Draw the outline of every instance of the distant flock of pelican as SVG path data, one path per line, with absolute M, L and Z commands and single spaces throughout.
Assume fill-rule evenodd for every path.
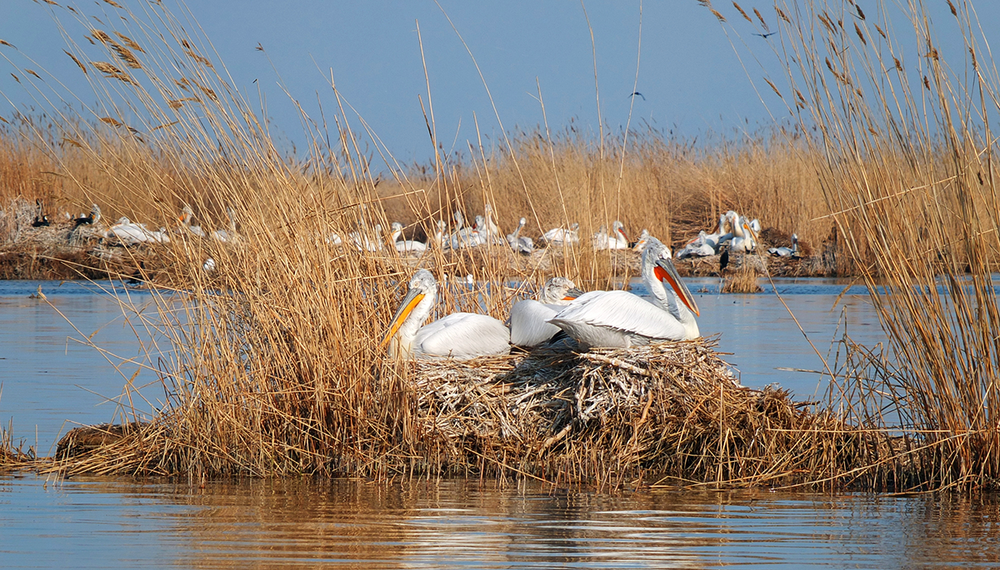
M 476 215 L 473 225 L 468 225 L 461 211 L 454 211 L 455 230 L 448 234 L 448 224 L 443 220 L 438 220 L 435 226 L 437 232 L 426 242 L 402 239 L 404 226 L 398 222 L 392 222 L 388 241 L 399 254 L 404 256 L 421 257 L 433 246 L 445 251 L 451 251 L 489 246 L 508 247 L 517 254 L 529 255 L 537 249 L 533 239 L 521 234 L 527 222 L 525 218 L 520 218 L 517 228 L 511 234 L 503 235 L 493 218 L 492 207 L 487 204 L 483 215 Z M 328 235 L 325 239 L 326 243 L 337 246 L 347 245 L 359 251 L 381 252 L 385 250 L 382 239 L 382 225 L 375 224 L 370 232 L 364 231 L 364 227 L 343 237 L 335 233 Z M 622 250 L 632 248 L 639 250 L 644 243 L 643 238 L 649 233 L 645 231 L 637 242 L 631 243 L 621 221 L 615 220 L 609 233 L 604 225 L 592 237 L 591 243 L 595 250 Z M 579 224 L 575 223 L 567 227 L 553 228 L 543 234 L 541 240 L 544 245 L 553 247 L 572 246 L 580 243 Z

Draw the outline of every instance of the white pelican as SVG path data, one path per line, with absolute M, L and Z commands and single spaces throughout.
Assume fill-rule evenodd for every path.
M 751 224 L 755 224 L 759 227 L 759 223 L 756 219 L 752 222 L 747 221 L 745 217 L 741 217 L 738 224 L 733 229 L 734 236 L 730 246 L 731 251 L 736 252 L 752 252 L 755 248 L 757 244 L 757 232 Z
M 147 242 L 165 243 L 171 241 L 164 230 L 156 231 L 149 230 L 142 224 L 133 223 L 126 217 L 122 217 L 104 233 L 104 237 L 110 239 L 118 239 L 122 244 L 131 245 Z
M 189 205 L 185 205 L 182 210 L 182 214 L 180 217 L 181 224 L 183 229 L 198 237 L 205 237 L 205 233 L 200 226 L 192 226 L 191 223 L 194 213 L 192 209 Z
M 791 239 L 792 243 L 792 247 L 775 247 L 769 248 L 768 252 L 772 255 L 780 257 L 796 257 L 799 252 L 797 234 L 792 234 Z
M 632 249 L 637 252 L 642 252 L 648 242 L 650 235 L 647 229 L 644 228 L 641 232 L 639 237 L 637 241 L 633 244 Z
M 227 208 L 226 212 L 229 220 L 229 230 L 221 229 L 211 232 L 210 237 L 215 240 L 224 243 L 235 242 L 239 241 L 239 236 L 236 231 L 235 215 L 232 208 Z
M 437 245 L 442 250 L 446 250 L 450 249 L 450 240 L 445 240 L 445 234 L 447 227 L 445 220 L 438 220 L 436 224 L 437 231 L 434 237 L 433 243 Z
M 450 245 L 452 249 L 460 249 L 470 247 L 476 247 L 482 244 L 477 228 L 473 226 L 469 227 L 464 227 L 464 218 L 460 211 L 456 210 L 453 217 L 456 223 L 457 228 L 450 238 Z
M 518 226 L 513 233 L 506 236 L 508 244 L 517 253 L 529 256 L 534 249 L 534 244 L 531 238 L 519 235 L 526 223 L 526 218 L 520 218 Z
M 398 253 L 402 255 L 409 255 L 420 256 L 426 251 L 427 245 L 422 242 L 411 240 L 405 240 L 399 241 L 403 231 L 403 225 L 398 222 L 393 222 L 391 239 Z
M 359 251 L 378 252 L 384 250 L 382 240 L 377 237 L 372 237 L 360 231 L 356 232 L 352 232 L 348 234 L 348 241 Z M 375 224 L 374 229 L 375 236 L 378 236 L 382 231 L 381 225 Z
M 484 244 L 501 245 L 506 245 L 506 241 L 498 226 L 493 219 L 492 206 L 488 203 L 484 205 L 485 217 L 477 217 L 477 228 Z
M 681 249 L 677 253 L 676 258 L 681 259 L 692 257 L 704 257 L 718 254 L 722 245 L 734 237 L 733 229 L 739 224 L 739 215 L 732 210 L 720 216 L 718 230 L 712 234 L 701 231 L 697 237 L 691 240 Z
M 543 235 L 543 240 L 550 245 L 560 245 L 567 244 L 571 245 L 579 242 L 578 230 L 579 224 L 574 222 L 569 229 L 561 228 L 552 228 Z
M 612 223 L 612 230 L 610 236 L 605 230 L 603 226 L 593 237 L 593 245 L 595 250 L 604 250 L 611 249 L 616 250 L 629 248 L 629 241 L 624 229 L 623 224 L 617 220 Z
M 509 321 L 511 345 L 525 347 L 534 347 L 551 339 L 560 329 L 556 326 L 547 322 L 551 318 L 564 306 L 583 294 L 570 279 L 562 277 L 553 277 L 546 282 L 539 292 L 538 300 L 525 299 L 514 304 L 511 308 Z
M 696 338 L 700 335 L 695 317 L 699 312 L 693 296 L 680 279 L 670 259 L 670 250 L 654 237 L 650 237 L 643 251 L 641 276 L 653 297 L 650 301 L 624 291 L 598 291 L 586 293 L 558 312 L 549 322 L 558 326 L 576 340 L 584 350 L 594 347 L 628 347 L 647 344 L 657 340 L 684 340 Z
M 400 358 L 423 358 L 446 357 L 458 359 L 467 359 L 485 355 L 509 354 L 510 332 L 503 323 L 486 315 L 467 313 L 454 313 L 421 327 L 430 314 L 436 302 L 437 283 L 430 271 L 422 268 L 414 274 L 409 283 L 409 290 L 391 321 L 388 331 L 380 343 L 380 349 L 390 344 L 390 354 Z

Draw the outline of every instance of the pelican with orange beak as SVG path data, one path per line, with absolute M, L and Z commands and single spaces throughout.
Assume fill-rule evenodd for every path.
M 599 291 L 584 293 L 547 321 L 562 329 L 577 341 L 584 350 L 597 347 L 628 347 L 647 344 L 661 340 L 686 340 L 697 338 L 700 334 L 695 318 L 699 313 L 694 297 L 679 277 L 672 263 L 670 249 L 654 237 L 650 237 L 643 251 L 641 276 L 652 296 L 652 301 L 624 291 Z
M 454 313 L 423 326 L 436 304 L 437 284 L 431 272 L 422 268 L 416 272 L 410 280 L 407 294 L 396 312 L 379 347 L 383 350 L 388 344 L 390 354 L 398 358 L 408 359 L 441 358 L 468 359 L 486 355 L 509 354 L 510 332 L 502 322 L 486 315 L 467 313 Z

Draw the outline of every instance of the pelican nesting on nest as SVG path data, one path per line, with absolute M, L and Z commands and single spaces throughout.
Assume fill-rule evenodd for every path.
M 579 223 L 573 223 L 568 229 L 564 228 L 553 228 L 546 232 L 543 236 L 544 241 L 549 245 L 560 245 L 567 244 L 571 245 L 579 242 L 578 230 L 579 228 Z
M 510 333 L 506 326 L 496 319 L 485 315 L 469 313 L 454 313 L 421 327 L 431 313 L 436 302 L 437 282 L 429 270 L 421 269 L 414 274 L 409 283 L 408 291 L 390 323 L 388 331 L 380 343 L 380 349 L 389 344 L 391 354 L 400 358 L 445 358 L 468 359 L 486 355 L 509 354 Z
M 526 223 L 526 218 L 520 218 L 518 226 L 513 233 L 506 236 L 508 243 L 514 252 L 524 255 L 530 255 L 534 249 L 534 245 L 533 240 L 529 237 L 519 235 Z
M 643 251 L 641 276 L 654 299 L 646 300 L 626 291 L 597 291 L 583 294 L 547 321 L 564 330 L 579 343 L 584 350 L 594 347 L 628 347 L 647 344 L 660 340 L 688 340 L 700 336 L 695 316 L 700 314 L 692 294 L 680 279 L 672 263 L 670 249 L 652 236 Z
M 399 222 L 393 222 L 391 226 L 392 230 L 391 240 L 399 254 L 406 255 L 420 256 L 426 251 L 427 247 L 425 243 L 413 240 L 399 240 L 403 232 L 403 225 Z
M 524 347 L 534 347 L 551 339 L 560 329 L 547 321 L 556 315 L 558 311 L 584 293 L 571 281 L 564 277 L 553 277 L 546 282 L 539 292 L 538 300 L 522 300 L 514 304 L 511 308 L 509 321 L 511 345 Z
M 593 246 L 595 250 L 621 250 L 629 248 L 629 241 L 624 229 L 623 223 L 617 220 L 612 223 L 612 230 L 610 235 L 606 232 L 603 226 L 593 237 Z

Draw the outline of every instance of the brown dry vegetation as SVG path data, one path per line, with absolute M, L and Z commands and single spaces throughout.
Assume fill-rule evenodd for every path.
M 74 52 L 79 62 L 107 62 L 88 75 L 99 93 L 108 88 L 146 112 L 131 120 L 98 112 L 98 128 L 71 117 L 13 119 L 3 136 L 2 198 L 43 196 L 51 208 L 84 211 L 97 201 L 111 220 L 121 215 L 171 229 L 182 204 L 191 204 L 206 231 L 226 227 L 224 209 L 233 208 L 240 238 L 226 243 L 179 233 L 159 250 L 163 282 L 179 288 L 156 292 L 158 312 L 134 312 L 133 325 L 155 332 L 147 363 L 163 380 L 169 399 L 150 419 L 129 408 L 122 419 L 136 424 L 113 442 L 64 459 L 55 468 L 75 473 L 250 475 L 305 473 L 378 477 L 445 474 L 537 477 L 553 482 L 596 480 L 618 486 L 627 480 L 744 485 L 801 483 L 904 490 L 993 484 L 1000 479 L 996 381 L 1000 358 L 1000 319 L 989 275 L 999 251 L 992 137 L 967 101 L 998 101 L 986 80 L 973 86 L 990 96 L 955 87 L 937 57 L 921 57 L 920 79 L 898 73 L 899 95 L 886 91 L 881 70 L 894 68 L 883 27 L 860 16 L 857 36 L 844 30 L 853 4 L 818 2 L 792 19 L 786 6 L 776 12 L 795 59 L 788 61 L 788 108 L 806 127 L 769 132 L 756 139 L 696 148 L 649 133 L 637 133 L 624 151 L 610 139 L 603 154 L 571 131 L 555 137 L 524 132 L 508 148 L 480 149 L 380 181 L 359 151 L 361 134 L 342 128 L 336 149 L 315 138 L 307 159 L 284 160 L 249 104 L 227 85 L 214 62 L 168 13 L 123 45 L 82 25 L 97 41 Z M 493 204 L 505 232 L 524 214 L 533 238 L 549 227 L 579 221 L 583 237 L 618 218 L 634 233 L 644 227 L 676 246 L 703 229 L 711 231 L 720 212 L 733 208 L 782 234 L 795 232 L 819 254 L 831 233 L 849 254 L 835 256 L 865 277 L 892 340 L 892 352 L 880 356 L 853 346 L 823 405 L 804 409 L 780 393 L 733 388 L 710 344 L 665 345 L 663 354 L 641 352 L 519 357 L 471 363 L 402 364 L 390 361 L 376 346 L 414 264 L 391 251 L 363 252 L 327 244 L 326 236 L 361 231 L 373 238 L 395 218 L 426 235 L 456 207 L 470 216 Z M 506 308 L 550 271 L 598 285 L 624 278 L 629 261 L 581 247 L 554 258 L 547 268 L 517 261 L 509 252 L 447 254 L 436 250 L 420 261 L 439 277 L 474 274 L 478 283 L 443 287 L 437 316 L 462 308 L 505 318 Z M 185 61 L 183 67 L 156 68 L 155 61 Z M 210 255 L 217 264 L 214 273 L 200 269 Z M 351 124 L 333 90 L 342 125 Z M 970 38 L 967 12 L 955 11 Z M 917 36 L 931 37 L 917 17 Z M 936 288 L 943 271 L 947 296 Z

